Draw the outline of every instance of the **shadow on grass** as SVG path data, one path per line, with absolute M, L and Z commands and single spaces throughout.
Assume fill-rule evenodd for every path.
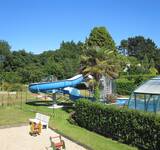
M 29 101 L 25 103 L 32 106 L 49 106 L 53 105 L 53 101 L 39 101 L 27 100 Z
M 48 101 L 40 100 L 34 101 L 36 100 L 27 100 L 26 104 L 28 105 L 37 106 L 52 106 L 53 105 L 53 101 Z M 58 102 L 55 104 L 59 105 L 63 105 L 64 106 L 63 109 L 65 110 L 70 108 L 74 108 L 74 103 L 72 102 Z

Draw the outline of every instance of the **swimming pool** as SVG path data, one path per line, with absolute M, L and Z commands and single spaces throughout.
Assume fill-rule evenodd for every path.
M 119 106 L 121 106 L 128 105 L 128 102 L 129 98 L 117 98 L 116 100 L 116 104 Z
M 144 100 L 140 99 L 137 99 L 136 102 L 136 110 L 143 110 L 143 111 L 147 109 L 147 111 L 152 112 L 154 112 L 156 109 L 156 111 L 160 111 L 160 102 L 158 101 L 157 101 L 155 106 L 155 101 L 151 100 L 148 104 L 146 109 L 144 102 L 145 104 Z M 136 100 L 132 99 L 129 101 L 129 99 L 130 98 L 119 98 L 116 100 L 116 104 L 119 106 L 120 106 L 128 105 L 129 110 L 130 109 L 135 109 L 135 101 Z M 128 100 L 129 102 L 129 106 L 128 104 Z
M 147 106 L 145 106 L 145 104 L 144 100 L 140 99 L 136 100 L 136 109 L 139 110 L 146 110 L 150 112 L 153 112 L 160 111 L 160 102 L 158 101 L 156 102 L 152 100 L 148 102 Z M 128 108 L 133 109 L 135 109 L 135 100 L 133 100 L 131 99 L 129 103 Z

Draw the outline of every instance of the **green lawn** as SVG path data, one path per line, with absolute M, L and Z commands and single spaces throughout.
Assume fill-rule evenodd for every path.
M 18 108 L 10 107 L 0 107 L 0 126 L 9 125 L 19 124 L 28 122 L 28 120 L 29 118 L 34 116 L 34 113 L 32 112 L 26 112 Z
M 50 122 L 50 126 L 57 129 L 59 132 L 64 134 L 78 142 L 79 142 L 86 145 L 95 150 L 136 150 L 136 148 L 131 147 L 127 145 L 119 143 L 108 138 L 106 138 L 100 135 L 89 131 L 81 127 L 70 124 L 67 120 L 69 116 L 69 113 L 61 109 L 55 109 L 54 112 L 54 117 L 51 117 Z M 12 107 L 8 107 L 4 108 L 0 107 L 0 125 L 7 125 L 23 123 L 28 122 L 28 119 L 34 116 L 33 110 L 39 112 L 50 115 L 53 113 L 53 109 L 49 109 L 45 106 L 39 106 L 23 105 L 23 107 L 22 109 L 23 110 Z M 31 110 L 33 111 L 28 111 Z

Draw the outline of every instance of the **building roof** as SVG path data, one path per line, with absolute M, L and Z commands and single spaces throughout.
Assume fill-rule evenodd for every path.
M 147 81 L 138 87 L 134 92 L 135 93 L 151 94 L 160 95 L 160 76 L 156 76 L 158 77 L 155 77 Z

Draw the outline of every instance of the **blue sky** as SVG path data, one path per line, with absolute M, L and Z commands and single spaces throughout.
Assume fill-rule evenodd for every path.
M 57 49 L 62 41 L 69 41 L 74 40 L 75 42 L 80 41 L 84 41 L 89 34 L 92 28 L 96 26 L 105 26 L 108 30 L 112 36 L 116 43 L 118 45 L 121 40 L 132 36 L 138 35 L 142 35 L 148 38 L 148 37 L 154 40 L 156 44 L 160 47 L 160 9 L 159 11 L 160 1 L 158 0 L 0 0 L 0 39 L 8 41 L 11 46 L 13 50 L 25 49 L 34 53 L 40 53 L 46 50 Z

